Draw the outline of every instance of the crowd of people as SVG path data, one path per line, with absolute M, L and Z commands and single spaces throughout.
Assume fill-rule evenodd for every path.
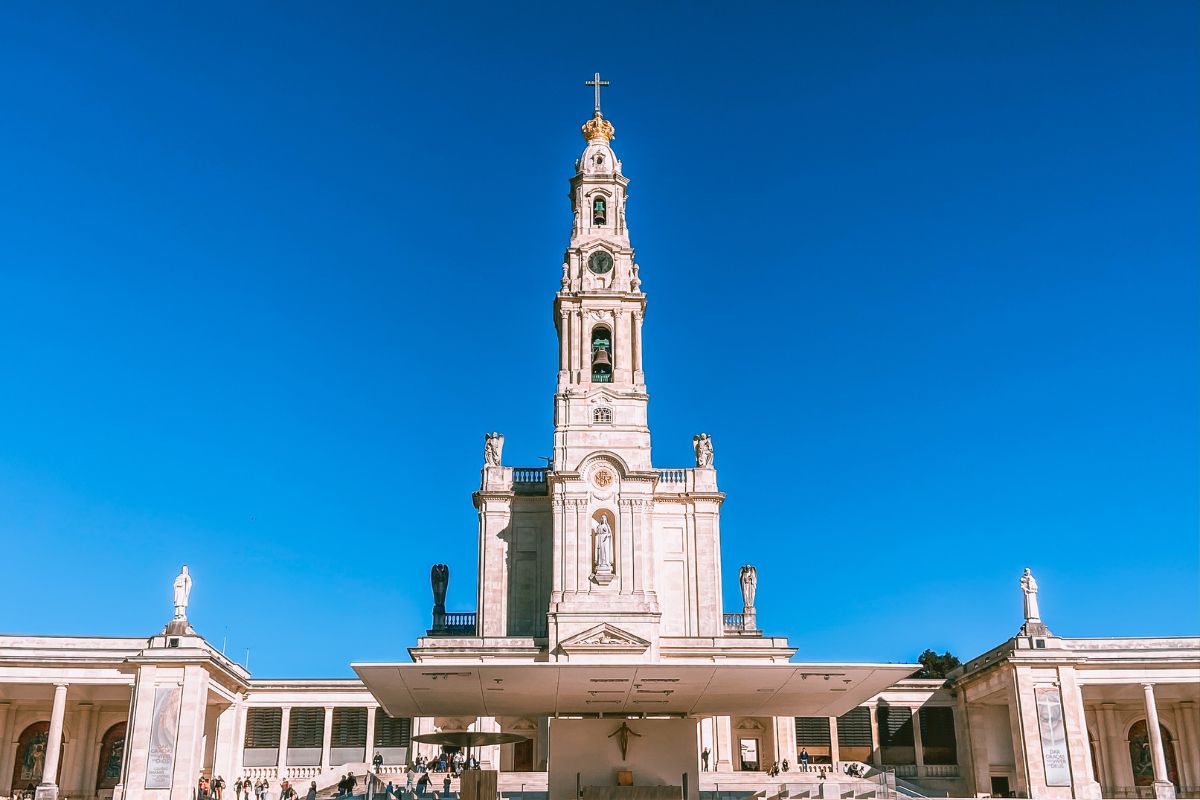
M 300 796 L 296 789 L 285 779 L 279 785 L 277 792 L 272 792 L 268 781 L 264 779 L 253 781 L 248 778 L 239 778 L 229 787 L 223 777 L 219 776 L 212 778 L 201 776 L 198 781 L 195 793 L 196 800 L 253 800 L 300 800 Z M 312 781 L 303 800 L 317 800 L 317 786 L 315 781 Z M 232 789 L 232 796 L 227 797 L 223 794 L 227 788 Z
M 449 753 L 444 751 L 432 759 L 420 753 L 404 770 L 405 781 L 402 786 L 389 781 L 385 789 L 387 800 L 416 800 L 428 796 L 433 800 L 441 800 L 452 796 L 452 780 L 458 777 L 466 770 L 480 768 L 477 757 L 466 755 L 460 751 Z M 303 798 L 287 780 L 282 780 L 274 791 L 267 779 L 239 778 L 229 787 L 221 776 L 211 777 L 201 776 L 196 786 L 195 800 L 317 800 L 317 784 L 313 780 Z M 336 798 L 352 798 L 358 793 L 359 779 L 352 773 L 345 773 L 336 784 Z M 384 760 L 381 754 L 377 753 L 371 761 L 376 775 L 382 771 Z M 437 782 L 431 777 L 433 773 L 443 773 L 442 779 Z M 232 796 L 224 795 L 227 788 L 232 788 Z

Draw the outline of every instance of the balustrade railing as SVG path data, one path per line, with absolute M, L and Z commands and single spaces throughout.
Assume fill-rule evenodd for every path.
M 745 630 L 745 615 L 742 613 L 723 613 L 723 626 L 726 632 L 739 632 Z
M 514 484 L 546 484 L 547 469 L 543 467 L 513 467 L 513 480 Z
M 658 469 L 660 483 L 668 484 L 685 483 L 687 479 L 688 469 Z
M 513 467 L 513 491 L 517 494 L 545 494 L 547 490 L 547 467 Z
M 433 635 L 445 635 L 472 636 L 476 634 L 477 612 L 448 612 L 434 615 L 433 624 L 429 632 Z
M 959 769 L 957 765 L 931 765 L 927 764 L 924 768 L 925 776 L 933 778 L 954 778 L 959 776 Z

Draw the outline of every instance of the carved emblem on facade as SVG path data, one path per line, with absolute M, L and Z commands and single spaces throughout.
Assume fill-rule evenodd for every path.
M 601 488 L 606 488 L 612 484 L 614 478 L 611 472 L 606 469 L 600 469 L 595 473 L 594 480 L 596 485 Z

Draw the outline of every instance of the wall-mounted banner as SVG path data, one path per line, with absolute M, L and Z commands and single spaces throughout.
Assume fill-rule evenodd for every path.
M 1057 687 L 1035 688 L 1035 694 L 1046 781 L 1046 786 L 1071 786 L 1071 777 L 1060 691 Z
M 145 789 L 167 789 L 171 788 L 176 749 L 181 693 L 181 686 L 156 688 L 154 699 L 147 764 Z

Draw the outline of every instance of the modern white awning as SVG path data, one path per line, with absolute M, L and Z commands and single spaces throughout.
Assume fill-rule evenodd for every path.
M 919 669 L 917 664 L 740 664 L 682 665 L 660 664 L 596 665 L 545 663 L 496 665 L 396 664 L 357 663 L 352 666 L 375 697 L 391 716 L 543 716 L 593 714 L 628 714 L 708 716 L 734 714 L 772 716 L 839 716 Z

